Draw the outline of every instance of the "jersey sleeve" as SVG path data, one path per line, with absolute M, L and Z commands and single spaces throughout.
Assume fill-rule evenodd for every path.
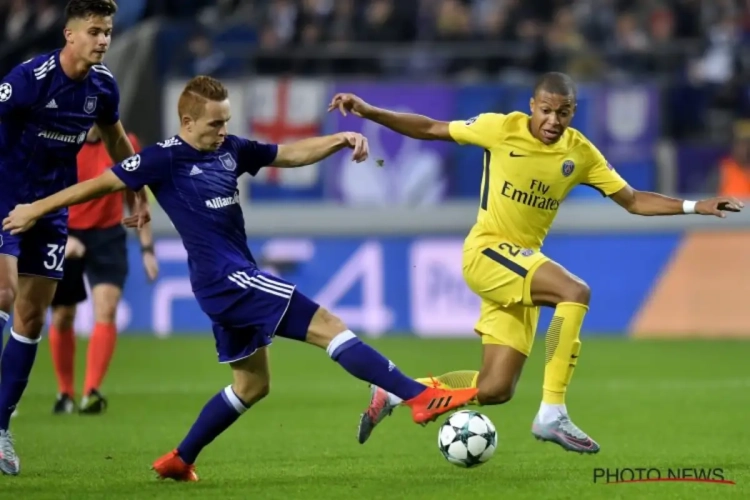
M 449 132 L 451 136 L 458 144 L 465 145 L 473 145 L 485 148 L 490 148 L 498 144 L 502 139 L 506 115 L 493 113 L 485 113 L 464 121 L 461 120 L 449 122 Z
M 587 167 L 585 176 L 581 183 L 597 189 L 604 196 L 610 196 L 627 186 L 627 182 L 617 173 L 613 166 L 609 163 L 598 149 L 587 140 L 586 149 L 586 163 Z
M 262 167 L 271 165 L 276 159 L 278 151 L 278 146 L 274 144 L 266 144 L 242 138 L 236 137 L 236 151 L 238 163 L 238 175 L 245 173 L 255 176 Z
M 36 99 L 36 87 L 35 82 L 31 75 L 30 70 L 25 64 L 14 67 L 0 82 L 0 120 L 19 110 L 30 108 L 34 103 Z
M 145 186 L 151 186 L 158 185 L 167 178 L 170 172 L 171 164 L 170 158 L 158 154 L 158 150 L 147 148 L 147 149 L 116 164 L 112 168 L 112 172 L 130 189 L 134 191 L 139 191 Z
M 113 78 L 110 92 L 105 96 L 103 104 L 98 116 L 97 122 L 106 125 L 112 125 L 116 123 L 120 120 L 119 111 L 120 96 L 117 84 Z

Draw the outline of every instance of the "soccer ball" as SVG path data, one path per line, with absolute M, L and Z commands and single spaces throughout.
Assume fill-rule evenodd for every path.
M 457 466 L 467 468 L 475 467 L 487 462 L 494 454 L 497 444 L 497 435 L 495 427 L 488 417 L 475 411 L 465 410 L 453 414 L 441 425 L 438 436 L 438 446 L 445 459 Z

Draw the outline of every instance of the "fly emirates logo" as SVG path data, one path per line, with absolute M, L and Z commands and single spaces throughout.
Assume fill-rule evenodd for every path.
M 551 187 L 537 180 L 531 180 L 528 189 L 522 189 L 508 181 L 504 181 L 501 190 L 502 196 L 510 199 L 518 203 L 543 210 L 557 211 L 560 205 L 560 201 L 547 194 Z
M 235 205 L 239 204 L 239 193 L 238 191 L 231 197 L 217 197 L 206 201 L 205 203 L 208 208 L 215 209 L 220 209 L 228 206 Z

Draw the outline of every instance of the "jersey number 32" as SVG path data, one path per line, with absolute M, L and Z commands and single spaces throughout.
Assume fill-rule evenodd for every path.
M 47 254 L 47 258 L 44 263 L 45 268 L 49 270 L 59 271 L 63 271 L 63 267 L 65 255 L 65 245 L 50 244 L 46 245 L 49 250 Z

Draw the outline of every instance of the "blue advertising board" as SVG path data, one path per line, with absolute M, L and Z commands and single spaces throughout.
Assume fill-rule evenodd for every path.
M 301 291 L 339 315 L 353 330 L 370 335 L 409 334 L 428 337 L 443 336 L 472 336 L 480 301 L 464 284 L 461 270 L 462 236 L 446 237 L 298 238 L 250 239 L 249 244 L 257 259 L 269 270 L 297 284 Z M 600 334 L 624 334 L 680 241 L 680 235 L 630 235 L 550 235 L 544 251 L 587 282 L 593 290 L 591 308 L 585 323 L 585 331 Z M 185 333 L 210 334 L 210 323 L 200 310 L 191 292 L 184 246 L 178 239 L 160 239 L 155 246 L 162 274 L 156 283 L 148 284 L 140 263 L 140 254 L 135 243 L 130 244 L 131 273 L 118 316 L 118 325 L 125 332 L 150 333 L 162 336 Z M 84 333 L 91 325 L 90 303 L 82 306 L 77 330 Z M 552 312 L 548 309 L 543 313 L 540 331 L 544 330 Z

